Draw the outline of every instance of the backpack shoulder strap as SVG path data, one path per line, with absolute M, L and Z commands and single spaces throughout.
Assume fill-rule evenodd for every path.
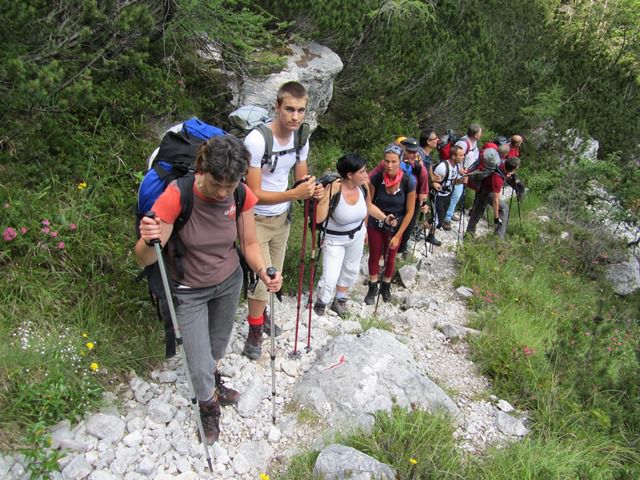
M 188 221 L 192 212 L 193 206 L 193 188 L 195 180 L 195 176 L 193 172 L 189 172 L 176 180 L 180 195 L 180 199 L 181 211 L 174 224 L 174 233 L 177 233 Z
M 338 192 L 331 198 L 327 215 L 327 219 L 332 216 L 339 203 L 341 196 L 341 192 L 339 189 Z
M 409 193 L 410 179 L 409 175 L 404 174 L 401 180 L 403 192 L 405 193 L 405 195 Z M 417 180 L 416 182 L 416 189 L 417 187 Z
M 269 163 L 273 152 L 273 134 L 272 130 L 267 126 L 269 125 L 262 123 L 254 128 L 259 131 L 263 137 L 265 143 L 265 147 L 263 156 L 261 160 L 261 167 Z M 274 163 L 273 169 L 275 169 L 275 165 Z
M 193 188 L 195 180 L 195 176 L 193 172 L 189 172 L 176 180 L 178 188 L 180 192 L 180 198 L 181 210 L 174 224 L 174 228 L 171 235 L 170 240 L 173 245 L 174 251 L 174 257 L 176 272 L 178 279 L 184 278 L 184 270 L 181 259 L 185 253 L 185 247 L 178 234 L 178 232 L 182 229 L 189 219 L 193 209 Z
M 367 188 L 363 185 L 360 185 L 361 191 L 362 189 L 363 197 L 366 203 L 366 201 L 368 192 Z
M 238 216 L 242 212 L 246 198 L 246 189 L 245 184 L 240 182 L 234 191 L 234 200 L 236 208 L 236 219 Z
M 309 123 L 303 122 L 297 131 L 294 132 L 294 146 L 296 153 L 296 163 L 300 163 L 300 152 L 309 139 L 311 134 Z

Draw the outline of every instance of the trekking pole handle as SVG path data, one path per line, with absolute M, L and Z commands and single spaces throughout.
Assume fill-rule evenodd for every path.
M 160 244 L 161 242 L 159 238 L 156 238 L 149 241 L 145 241 L 145 242 L 148 246 L 152 246 L 155 244 Z M 155 219 L 156 215 L 153 211 L 149 210 L 144 215 L 144 217 L 148 218 Z
M 275 267 L 271 266 L 266 269 L 266 270 L 267 275 L 272 279 L 274 279 L 276 275 L 277 271 Z

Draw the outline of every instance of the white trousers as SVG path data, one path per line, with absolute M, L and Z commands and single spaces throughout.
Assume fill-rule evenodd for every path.
M 366 229 L 364 224 L 351 240 L 348 236 L 336 236 L 326 235 L 322 251 L 322 261 L 323 271 L 317 287 L 316 299 L 325 304 L 329 304 L 333 299 L 336 285 L 343 287 L 351 287 L 357 280 L 363 251 Z

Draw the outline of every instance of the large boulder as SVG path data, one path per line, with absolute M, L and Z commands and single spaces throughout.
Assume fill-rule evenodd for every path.
M 272 112 L 274 108 L 277 90 L 285 82 L 294 80 L 298 81 L 306 87 L 309 93 L 309 102 L 307 108 L 306 120 L 313 131 L 317 126 L 317 117 L 326 111 L 333 94 L 333 82 L 342 69 L 343 64 L 339 56 L 327 47 L 312 42 L 304 45 L 290 45 L 291 54 L 288 58 L 286 68 L 280 72 L 274 73 L 264 77 L 245 77 L 241 81 L 231 85 L 234 96 L 232 103 L 237 107 L 250 104 L 260 106 Z
M 326 420 L 331 427 L 341 431 L 358 425 L 368 430 L 374 423 L 373 413 L 380 411 L 390 411 L 393 405 L 409 408 L 419 408 L 433 412 L 442 410 L 457 418 L 460 410 L 441 388 L 421 373 L 409 348 L 397 340 L 392 333 L 376 329 L 371 329 L 361 335 L 343 335 L 335 338 L 320 351 L 316 362 L 294 387 L 293 400 L 300 405 L 310 409 Z
M 616 293 L 620 295 L 628 295 L 640 289 L 640 264 L 637 258 L 633 255 L 629 255 L 626 261 L 608 265 L 606 275 L 607 279 L 612 285 Z
M 389 466 L 353 448 L 337 444 L 332 444 L 324 448 L 320 453 L 316 460 L 312 474 L 314 479 L 331 480 L 341 480 L 345 479 L 356 480 L 393 480 L 397 478 L 396 472 Z
M 597 161 L 597 155 L 599 148 L 599 142 L 588 135 L 585 137 L 581 136 L 576 129 L 568 129 L 562 139 L 562 144 L 568 152 L 561 156 L 562 161 L 572 164 L 578 160 Z

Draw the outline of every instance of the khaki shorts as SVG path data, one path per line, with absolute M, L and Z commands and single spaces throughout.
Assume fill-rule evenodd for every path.
M 255 215 L 256 235 L 261 247 L 264 259 L 267 267 L 274 266 L 278 271 L 282 271 L 284 259 L 290 228 L 290 224 L 287 218 L 287 211 L 282 214 L 275 216 L 267 216 Z M 268 299 L 268 293 L 264 284 L 259 281 L 254 292 L 247 294 L 249 298 L 266 302 Z

